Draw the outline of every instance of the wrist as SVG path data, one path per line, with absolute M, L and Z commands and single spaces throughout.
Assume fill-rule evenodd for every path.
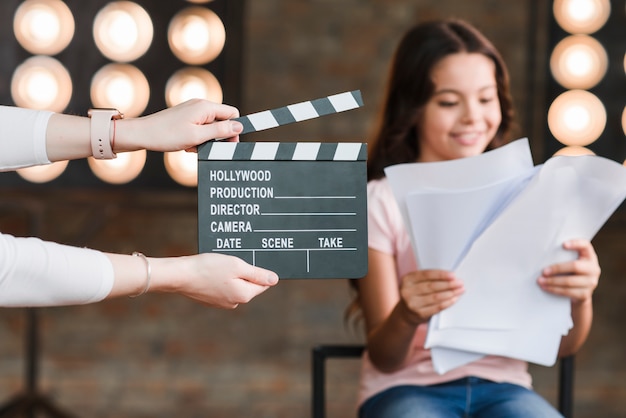
M 420 325 L 426 321 L 419 315 L 410 309 L 404 300 L 400 298 L 400 300 L 396 306 L 396 311 L 403 323 L 412 327 L 416 327 Z
M 572 307 L 572 308 L 583 309 L 588 308 L 592 308 L 592 298 L 593 297 L 589 296 L 583 299 L 572 299 L 571 303 Z
M 172 257 L 162 258 L 150 258 L 150 262 L 152 266 L 152 278 L 151 291 L 165 293 L 177 293 L 182 286 L 180 278 L 186 275 L 183 266 L 184 263 L 180 263 L 181 257 Z

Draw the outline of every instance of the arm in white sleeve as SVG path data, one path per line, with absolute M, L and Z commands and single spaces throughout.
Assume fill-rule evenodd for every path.
M 47 111 L 40 111 L 8 106 L 0 106 L 0 171 L 8 171 L 23 167 L 49 163 L 46 148 L 46 132 L 49 119 L 53 112 Z
M 104 299 L 112 290 L 114 279 L 114 271 L 110 260 L 104 253 L 86 248 L 79 248 L 43 241 L 37 238 L 17 238 L 10 235 L 0 234 L 0 306 L 7 307 L 30 306 L 55 306 L 93 303 Z

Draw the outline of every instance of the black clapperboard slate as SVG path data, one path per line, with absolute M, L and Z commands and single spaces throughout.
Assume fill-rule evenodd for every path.
M 366 144 L 354 143 L 266 142 L 207 142 L 198 149 L 198 201 L 199 251 L 221 253 L 236 256 L 251 264 L 273 270 L 282 278 L 362 278 L 367 272 Z

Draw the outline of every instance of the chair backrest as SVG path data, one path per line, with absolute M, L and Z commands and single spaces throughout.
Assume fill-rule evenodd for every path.
M 325 364 L 327 359 L 332 358 L 360 358 L 365 348 L 363 345 L 320 345 L 312 348 L 312 418 L 325 418 L 326 414 L 326 400 L 325 396 L 326 376 Z M 561 358 L 559 367 L 558 409 L 565 418 L 572 418 L 573 402 L 574 360 L 574 356 Z

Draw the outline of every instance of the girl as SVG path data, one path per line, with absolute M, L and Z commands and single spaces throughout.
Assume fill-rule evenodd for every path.
M 450 271 L 422 270 L 417 265 L 407 232 L 383 170 L 390 165 L 411 162 L 435 162 L 474 156 L 504 144 L 512 124 L 512 102 L 509 94 L 508 73 L 500 54 L 482 34 L 465 21 L 449 20 L 418 25 L 405 35 L 396 51 L 388 83 L 380 125 L 371 143 L 368 164 L 368 186 L 369 270 L 365 277 L 353 283 L 357 290 L 354 306 L 362 311 L 366 329 L 367 349 L 363 359 L 359 404 L 359 418 L 448 417 L 560 417 L 551 405 L 531 389 L 531 379 L 525 362 L 508 358 L 488 356 L 440 375 L 434 371 L 429 351 L 423 348 L 429 318 L 455 303 L 464 291 L 462 279 Z M 564 243 L 564 248 L 578 252 L 578 260 L 546 267 L 537 283 L 546 291 L 571 298 L 574 326 L 561 343 L 559 354 L 563 356 L 576 352 L 585 340 L 591 326 L 592 308 L 591 297 L 599 278 L 600 270 L 594 249 L 588 240 L 574 240 Z

